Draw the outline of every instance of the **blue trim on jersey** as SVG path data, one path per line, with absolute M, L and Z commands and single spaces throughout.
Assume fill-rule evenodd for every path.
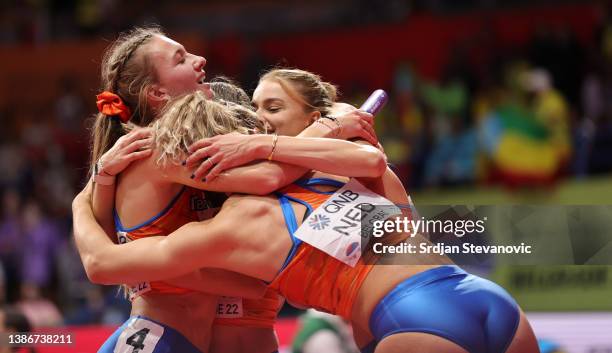
M 308 179 L 301 179 L 297 181 L 296 182 L 297 185 L 302 186 L 304 185 L 309 186 L 332 186 L 340 188 L 344 186 L 346 184 L 345 183 L 334 179 L 328 178 L 310 178 Z
M 331 195 L 336 191 L 323 191 L 310 187 L 313 186 L 331 186 L 339 188 L 344 187 L 345 183 L 333 179 L 327 178 L 313 178 L 309 179 L 301 179 L 295 182 L 295 184 L 303 188 L 316 193 L 321 194 Z
M 280 193 L 277 193 L 282 197 L 291 201 L 293 201 L 301 204 L 307 208 L 306 213 L 304 216 L 304 218 L 308 217 L 314 210 L 312 206 L 307 202 L 301 199 L 288 195 Z M 297 219 L 294 214 L 293 216 L 296 221 L 296 226 L 294 230 L 291 232 L 293 232 L 298 229 L 297 228 Z M 293 210 L 292 207 L 291 210 Z
M 116 209 L 113 210 L 116 230 L 119 231 L 128 232 L 136 230 L 140 228 L 148 225 L 152 223 L 167 213 L 175 204 L 179 198 L 187 188 L 186 186 L 183 186 L 179 193 L 175 196 L 173 198 L 167 206 L 160 212 L 156 215 L 150 219 L 138 225 L 128 228 L 124 228 L 121 222 L 118 214 Z
M 297 224 L 297 220 L 291 204 L 289 201 L 289 197 L 281 193 L 278 193 L 278 196 L 282 212 L 284 217 L 285 223 L 289 232 L 292 243 L 291 248 L 283 264 L 279 270 L 278 273 L 282 272 L 289 263 L 294 256 L 298 248 L 302 241 L 296 238 L 293 234 L 298 228 Z M 307 203 L 306 206 L 312 208 Z
M 290 237 L 292 241 L 292 246 L 282 266 L 278 271 L 277 275 L 284 270 L 294 257 L 298 247 L 302 244 L 302 242 L 293 235 L 298 228 L 296 215 L 289 201 L 296 202 L 305 206 L 307 210 L 304 218 L 308 217 L 315 209 L 306 201 L 280 192 L 276 192 L 281 208 Z M 306 188 L 306 186 L 317 185 L 334 186 L 340 188 L 345 185 L 345 184 L 336 180 L 324 178 L 315 178 L 311 179 L 303 179 L 295 183 L 297 185 L 303 188 Z M 323 192 L 316 190 L 312 190 L 313 192 L 321 194 L 327 194 L 327 192 Z M 332 194 L 336 191 L 330 193 Z

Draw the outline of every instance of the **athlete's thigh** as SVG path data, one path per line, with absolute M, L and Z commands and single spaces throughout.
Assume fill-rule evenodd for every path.
M 505 353 L 539 353 L 539 349 L 535 335 L 526 317 L 522 311 L 521 312 L 520 321 L 513 339 L 511 343 Z
M 375 353 L 438 353 L 442 352 L 447 353 L 470 353 L 458 345 L 448 340 L 438 336 L 430 334 L 417 332 L 408 332 L 406 333 L 401 333 L 393 334 L 384 338 L 381 342 L 379 342 L 375 350 Z

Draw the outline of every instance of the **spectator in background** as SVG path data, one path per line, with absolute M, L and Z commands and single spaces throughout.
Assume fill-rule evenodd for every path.
M 481 145 L 488 156 L 494 169 L 493 174 L 498 176 L 508 187 L 548 185 L 555 181 L 562 167 L 569 157 L 570 149 L 568 130 L 568 113 L 565 100 L 552 86 L 549 75 L 544 70 L 531 70 L 518 62 L 509 65 L 506 76 L 506 94 L 492 112 L 481 119 L 479 126 Z
M 65 132 L 74 134 L 81 133 L 81 129 L 84 115 L 85 115 L 85 109 L 83 101 L 81 97 L 77 92 L 76 78 L 70 74 L 66 74 L 61 78 L 58 87 L 59 91 L 57 100 L 55 102 L 55 114 L 56 124 Z
M 63 320 L 60 311 L 52 301 L 42 296 L 39 287 L 33 284 L 25 282 L 21 286 L 21 297 L 16 306 L 25 316 L 31 324 L 33 328 L 49 327 L 53 327 L 61 325 Z
M 580 121 L 577 124 L 574 135 L 575 155 L 573 169 L 577 177 L 582 178 L 586 176 L 589 171 L 589 163 L 591 155 L 593 151 L 593 143 L 597 128 L 597 123 L 601 121 L 605 115 L 606 100 L 605 95 L 604 66 L 602 58 L 594 50 L 590 53 L 589 60 L 588 71 L 583 80 L 581 88 L 581 99 L 582 113 Z
M 0 260 L 0 305 L 4 305 L 6 302 L 6 275 L 2 260 L 1 262 Z
M 57 252 L 63 241 L 56 225 L 53 220 L 47 217 L 36 200 L 30 199 L 23 208 L 23 233 L 21 257 L 22 282 L 20 288 L 20 298 L 18 305 L 27 317 L 34 327 L 49 326 L 54 326 L 62 323 L 61 314 L 53 302 L 43 297 L 41 291 L 49 288 L 55 275 Z
M 585 81 L 585 85 L 583 88 L 583 93 L 589 93 L 592 100 L 596 102 L 599 97 L 603 98 L 601 114 L 597 120 L 593 121 L 592 128 L 587 125 L 586 133 L 592 132 L 591 141 L 587 143 L 588 149 L 583 161 L 582 171 L 588 172 L 589 174 L 600 173 L 606 173 L 612 170 L 612 163 L 610 156 L 612 152 L 612 99 L 608 98 L 612 96 L 612 14 L 610 4 L 606 6 L 604 2 L 601 21 L 595 39 L 595 59 L 600 60 L 601 64 L 594 71 Z M 587 106 L 585 103 L 585 115 Z
M 57 251 L 63 241 L 53 220 L 46 217 L 37 201 L 32 199 L 25 203 L 23 210 L 23 229 L 22 274 L 22 280 L 39 288 L 45 288 L 50 284 L 53 273 Z
M 9 301 L 13 300 L 18 294 L 10 291 L 17 288 L 20 282 L 21 254 L 22 249 L 21 245 L 23 241 L 19 216 L 20 200 L 19 195 L 15 189 L 6 189 L 2 196 L 2 203 L 0 223 L 0 262 L 2 263 L 5 275 L 3 283 L 6 284 L 7 293 L 3 291 Z
M 529 53 L 528 57 L 531 65 L 546 70 L 550 76 L 551 84 L 562 93 L 566 100 L 574 104 L 579 104 L 581 77 L 582 73 L 580 69 L 584 63 L 584 56 L 583 51 L 574 34 L 569 28 L 562 26 L 556 28 L 542 24 L 535 34 L 528 48 Z
M 394 76 L 394 91 L 392 95 L 397 121 L 395 126 L 400 128 L 391 129 L 399 135 L 388 139 L 386 135 L 384 139 L 385 150 L 390 162 L 397 165 L 396 172 L 405 185 L 411 188 L 422 186 L 422 176 L 430 138 L 428 128 L 428 122 L 422 110 L 422 104 L 417 93 L 419 77 L 409 64 L 403 63 L 397 67 Z
M 117 295 L 117 289 L 113 287 L 103 287 L 92 284 L 87 277 L 77 252 L 73 236 L 70 241 L 64 242 L 59 250 L 57 258 L 59 296 L 61 300 L 60 304 L 65 314 L 65 325 L 80 325 L 100 323 L 111 325 L 119 325 L 129 317 L 130 305 L 122 296 Z
M 525 86 L 528 92 L 532 94 L 531 101 L 531 107 L 535 115 L 536 119 L 546 127 L 550 134 L 552 143 L 557 152 L 559 158 L 562 162 L 567 162 L 571 153 L 571 145 L 569 135 L 569 115 L 568 102 L 552 85 L 552 79 L 549 73 L 542 69 L 536 69 L 528 73 L 525 79 Z
M 458 53 L 452 58 L 444 78 L 441 84 L 430 83 L 423 86 L 423 96 L 426 103 L 433 108 L 434 116 L 434 145 L 425 167 L 425 185 L 434 186 L 443 184 L 452 185 L 469 182 L 475 179 L 477 144 L 476 135 L 472 127 L 468 104 L 470 97 L 469 87 L 471 80 L 471 73 L 463 53 Z
M 24 181 L 23 177 L 27 168 L 28 160 L 25 155 L 22 147 L 16 141 L 8 140 L 9 136 L 4 142 L 6 143 L 0 144 L 0 170 L 2 171 L 0 174 L 0 188 L 7 188 L 9 189 L 16 188 L 22 189 L 24 187 L 20 187 Z

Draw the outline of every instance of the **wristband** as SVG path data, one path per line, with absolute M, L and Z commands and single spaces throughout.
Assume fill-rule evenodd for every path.
M 103 175 L 99 173 L 102 171 L 100 160 L 94 165 L 94 169 L 93 178 L 94 183 L 107 186 L 112 185 L 115 183 L 116 177 L 115 175 Z

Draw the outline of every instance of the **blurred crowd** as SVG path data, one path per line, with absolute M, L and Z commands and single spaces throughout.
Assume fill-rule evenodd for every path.
M 501 183 L 509 187 L 537 187 L 553 185 L 562 177 L 580 177 L 612 171 L 612 104 L 609 98 L 612 91 L 612 21 L 608 17 L 598 28 L 590 46 L 582 45 L 569 29 L 540 27 L 525 48 L 499 48 L 490 32 L 457 44 L 440 80 L 432 81 L 421 77 L 408 60 L 398 66 L 393 77 L 392 102 L 377 125 L 390 160 L 397 165 L 406 184 L 413 189 L 450 185 Z
M 479 36 L 456 44 L 439 80 L 424 78 L 408 58 L 397 66 L 388 89 L 392 100 L 376 120 L 376 126 L 387 155 L 409 190 L 433 187 L 498 183 L 511 187 L 548 187 L 565 178 L 585 176 L 612 171 L 612 81 L 612 17 L 602 17 L 594 36 L 587 45 L 578 41 L 569 29 L 543 27 L 532 34 L 532 40 L 523 48 L 498 48 L 494 33 L 484 32 Z M 90 94 L 78 88 L 77 77 L 66 76 L 59 81 L 54 106 L 26 109 L 11 105 L 1 107 L 0 154 L 0 306 L 5 313 L 21 312 L 34 327 L 68 324 L 123 322 L 129 306 L 114 289 L 89 284 L 72 241 L 70 203 L 87 174 L 88 134 L 84 117 L 91 116 L 94 108 Z M 11 7 L 16 14 L 10 24 L 2 15 L 0 41 L 8 43 L 34 37 L 39 29 L 31 23 L 45 23 L 44 19 L 31 22 L 30 12 L 34 6 Z M 358 105 L 374 87 L 342 86 L 343 98 Z M 54 4 L 52 21 L 62 19 L 63 2 L 49 2 Z M 87 31 L 87 1 L 79 1 L 83 25 Z M 240 77 L 255 77 L 262 68 L 260 62 Z

